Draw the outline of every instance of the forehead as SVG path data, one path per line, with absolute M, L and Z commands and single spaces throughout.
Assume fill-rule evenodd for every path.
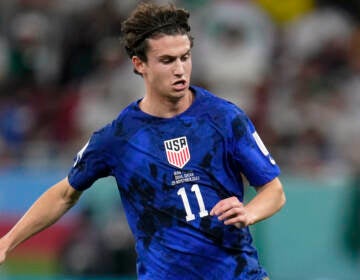
M 148 39 L 148 47 L 149 45 L 148 55 L 155 56 L 164 56 L 162 55 L 176 56 L 181 55 L 187 52 L 191 49 L 191 45 L 189 37 L 186 34 L 182 35 L 162 35 L 164 34 Z

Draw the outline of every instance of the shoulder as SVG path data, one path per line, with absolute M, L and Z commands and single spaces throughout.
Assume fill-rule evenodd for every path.
M 211 92 L 203 88 L 195 86 L 192 87 L 194 91 L 195 89 L 197 97 L 199 100 L 199 106 L 202 106 L 197 110 L 201 110 L 204 113 L 208 114 L 212 120 L 218 122 L 218 121 L 223 122 L 231 122 L 240 118 L 241 119 L 247 118 L 245 111 L 240 108 L 235 104 L 227 100 L 222 98 Z
M 121 111 L 117 117 L 113 120 L 98 130 L 94 132 L 92 138 L 93 138 L 105 145 L 110 144 L 114 141 L 120 140 L 125 137 L 126 139 L 129 134 L 133 134 L 137 130 L 142 127 L 141 120 L 138 116 L 136 102 L 133 102 Z

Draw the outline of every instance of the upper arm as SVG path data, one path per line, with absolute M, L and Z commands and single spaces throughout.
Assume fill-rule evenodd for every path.
M 64 202 L 71 204 L 75 204 L 80 197 L 82 193 L 82 192 L 77 190 L 73 187 L 71 185 L 69 182 L 68 178 L 66 177 L 53 186 L 52 188 L 55 194 L 61 198 Z
M 282 184 L 279 178 L 277 177 L 275 178 L 269 182 L 261 186 L 255 187 L 257 193 L 260 193 L 264 191 L 264 190 L 268 190 L 272 192 L 276 192 L 279 193 L 280 196 L 285 196 Z

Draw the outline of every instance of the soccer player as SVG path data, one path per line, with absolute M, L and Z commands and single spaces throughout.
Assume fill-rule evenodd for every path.
M 136 73 L 142 76 L 146 90 L 144 97 L 125 108 L 115 120 L 93 134 L 88 142 L 80 151 L 67 177 L 50 188 L 36 201 L 19 221 L 0 241 L 0 263 L 4 262 L 6 255 L 22 242 L 55 222 L 77 202 L 82 192 L 91 186 L 97 179 L 107 176 L 115 177 L 129 224 L 136 241 L 138 279 L 198 279 L 215 280 L 252 279 L 261 280 L 268 279 L 268 275 L 259 263 L 256 250 L 253 246 L 249 226 L 273 215 L 285 204 L 285 197 L 279 177 L 280 170 L 261 140 L 252 123 L 243 111 L 233 104 L 217 97 L 203 88 L 189 85 L 192 67 L 191 51 L 193 43 L 188 22 L 189 12 L 171 5 L 140 4 L 122 25 L 123 41 Z M 244 176 L 257 191 L 255 197 L 248 203 L 244 205 Z

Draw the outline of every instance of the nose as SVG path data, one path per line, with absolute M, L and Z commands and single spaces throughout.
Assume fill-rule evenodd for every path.
M 185 72 L 184 63 L 181 59 L 176 59 L 175 63 L 174 64 L 174 75 L 178 76 L 182 76 L 184 73 Z

